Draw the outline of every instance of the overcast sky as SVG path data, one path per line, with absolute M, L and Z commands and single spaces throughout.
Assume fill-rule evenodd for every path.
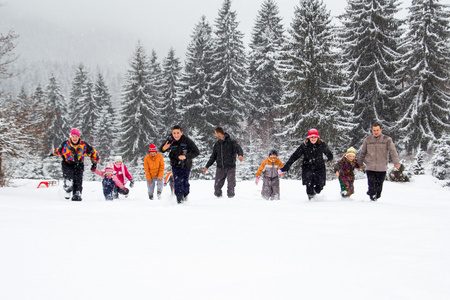
M 0 9 L 0 32 L 4 33 L 13 28 L 20 36 L 17 50 L 23 59 L 46 59 L 63 60 L 78 63 L 118 66 L 126 67 L 138 40 L 140 40 L 149 52 L 152 48 L 157 52 L 160 62 L 167 54 L 171 46 L 174 48 L 178 57 L 183 57 L 191 38 L 192 30 L 204 14 L 210 24 L 214 24 L 224 0 L 75 0 L 0 0 L 3 5 Z M 237 14 L 237 20 L 240 24 L 238 28 L 245 36 L 244 41 L 247 47 L 255 18 L 264 0 L 234 0 L 231 7 Z M 295 6 L 299 6 L 300 0 L 277 0 L 278 5 L 285 29 L 291 24 Z M 347 2 L 346 0 L 323 0 L 333 17 L 343 13 Z M 405 0 L 409 4 L 411 0 Z

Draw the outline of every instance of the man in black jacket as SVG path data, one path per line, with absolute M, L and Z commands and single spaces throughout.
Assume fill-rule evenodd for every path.
M 177 198 L 177 202 L 181 203 L 187 200 L 187 197 L 190 192 L 189 178 L 193 159 L 200 154 L 199 150 L 195 144 L 191 139 L 184 135 L 180 126 L 177 125 L 172 128 L 172 134 L 160 148 L 163 153 L 170 149 L 169 156 L 172 168 L 172 172 L 174 179 L 174 190 Z
M 208 169 L 215 161 L 217 165 L 215 179 L 214 192 L 215 196 L 220 197 L 222 196 L 222 188 L 226 180 L 228 181 L 227 192 L 227 196 L 230 198 L 234 197 L 235 193 L 236 179 L 235 180 L 236 166 L 236 154 L 238 157 L 239 161 L 243 162 L 243 151 L 237 141 L 231 138 L 229 134 L 225 133 L 223 127 L 215 127 L 215 135 L 218 140 L 214 145 L 212 154 L 203 171 L 204 175 Z

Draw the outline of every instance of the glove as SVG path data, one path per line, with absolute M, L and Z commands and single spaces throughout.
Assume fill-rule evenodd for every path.
M 284 172 L 283 172 L 280 168 L 278 171 L 278 175 L 281 176 L 282 176 L 286 173 Z
M 134 186 L 134 180 L 132 180 L 134 179 L 130 180 L 130 188 L 133 188 Z
M 164 186 L 167 186 L 167 183 L 164 183 Z
M 255 184 L 258 185 L 260 178 L 261 177 L 256 177 L 255 180 Z
M 92 163 L 91 170 L 92 171 L 96 170 L 97 163 Z
M 129 189 L 125 187 L 123 190 L 123 194 L 126 195 L 130 194 L 129 193 Z
M 53 153 L 51 153 L 47 156 L 49 157 L 53 157 L 54 156 Z

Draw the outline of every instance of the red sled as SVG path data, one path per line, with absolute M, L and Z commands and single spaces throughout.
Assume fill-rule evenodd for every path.
M 49 181 L 42 181 L 38 184 L 37 188 L 40 188 L 41 186 L 42 185 L 48 188 L 51 185 L 55 185 L 59 182 L 55 180 L 51 180 Z

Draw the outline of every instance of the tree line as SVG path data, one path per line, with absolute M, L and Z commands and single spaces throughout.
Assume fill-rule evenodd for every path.
M 329 11 L 321 0 L 302 0 L 295 6 L 293 19 L 288 28 L 283 27 L 276 0 L 264 0 L 257 14 L 247 51 L 231 0 L 224 1 L 212 26 L 203 15 L 194 27 L 183 64 L 172 48 L 160 63 L 154 50 L 149 51 L 138 41 L 124 77 L 118 104 L 114 104 L 101 71 L 92 78 L 82 63 L 75 71 L 68 100 L 61 92 L 57 78 L 53 74 L 44 88 L 38 84 L 32 96 L 22 90 L 18 95 L 2 94 L 0 153 L 9 157 L 30 155 L 43 156 L 66 139 L 70 128 L 77 127 L 82 131 L 82 138 L 98 149 L 105 162 L 115 155 L 121 155 L 138 177 L 143 175 L 142 162 L 150 143 L 159 144 L 165 139 L 173 125 L 179 124 L 196 143 L 202 154 L 196 161 L 192 176 L 199 178 L 215 141 L 214 128 L 221 125 L 241 142 L 245 153 L 245 163 L 238 169 L 241 180 L 253 177 L 259 163 L 271 149 L 277 149 L 284 160 L 305 139 L 308 129 L 317 128 L 334 153 L 341 153 L 350 146 L 360 147 L 373 122 L 383 123 L 385 133 L 392 136 L 403 156 L 439 149 L 443 151 L 450 147 L 450 79 L 450 46 L 449 7 L 436 0 L 412 0 L 405 20 L 396 19 L 400 3 L 395 0 L 349 0 L 344 14 L 339 17 L 340 25 L 333 25 Z M 54 175 L 51 167 L 36 165 L 36 171 L 43 176 Z M 17 36 L 9 39 L 9 46 Z M 3 137 L 3 132 L 11 135 Z

